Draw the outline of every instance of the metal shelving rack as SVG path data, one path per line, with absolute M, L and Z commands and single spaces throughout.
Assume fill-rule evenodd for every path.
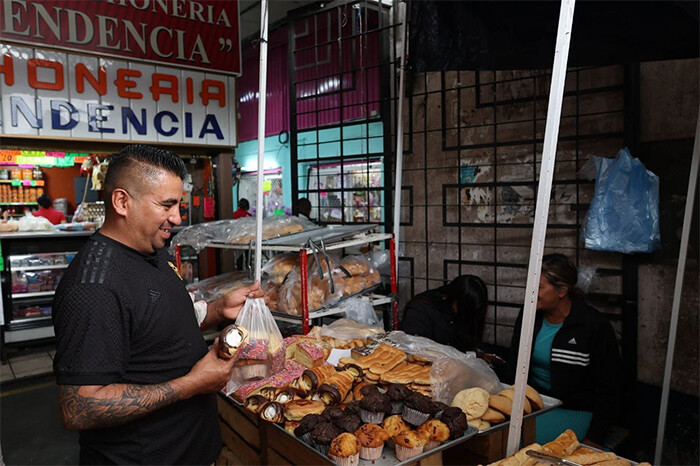
M 302 314 L 297 316 L 273 312 L 275 320 L 293 323 L 301 323 L 304 335 L 310 331 L 310 320 L 346 312 L 343 308 L 338 306 L 342 300 L 332 306 L 309 310 L 307 261 L 308 255 L 314 252 L 309 246 L 309 239 L 315 242 L 324 241 L 326 251 L 338 250 L 349 247 L 384 241 L 389 241 L 390 260 L 390 284 L 391 296 L 385 296 L 373 293 L 374 287 L 357 294 L 368 295 L 373 305 L 392 304 L 392 325 L 393 329 L 398 329 L 398 307 L 396 301 L 396 296 L 398 289 L 395 248 L 393 234 L 385 233 L 365 233 L 377 225 L 360 224 L 362 225 L 334 225 L 292 234 L 262 241 L 261 247 L 262 251 L 277 252 L 299 252 L 301 278 L 300 276 Z M 247 243 L 230 243 L 213 241 L 208 243 L 204 247 L 238 250 L 252 250 L 255 242 Z M 175 248 L 176 264 L 179 268 L 181 264 L 180 245 Z

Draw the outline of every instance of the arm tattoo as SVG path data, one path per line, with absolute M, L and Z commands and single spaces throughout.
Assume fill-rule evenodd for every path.
M 169 383 L 151 385 L 117 384 L 105 387 L 101 390 L 111 390 L 102 396 L 86 396 L 80 393 L 81 386 L 59 385 L 59 404 L 61 408 L 64 425 L 71 430 L 80 430 L 116 426 L 138 418 L 177 401 L 178 396 Z

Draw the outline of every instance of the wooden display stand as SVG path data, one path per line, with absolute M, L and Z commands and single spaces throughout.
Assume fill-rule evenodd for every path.
M 244 409 L 230 398 L 220 393 L 217 397 L 220 424 L 224 446 L 216 465 L 247 465 L 251 464 L 270 465 L 334 465 L 323 456 L 299 444 L 299 441 L 285 434 L 272 424 L 262 421 Z M 505 457 L 508 435 L 508 427 L 487 434 L 476 436 L 455 447 L 444 450 L 419 462 L 422 466 L 448 464 L 487 464 Z M 523 420 L 523 430 L 524 444 L 529 444 L 535 441 L 535 418 L 531 418 Z

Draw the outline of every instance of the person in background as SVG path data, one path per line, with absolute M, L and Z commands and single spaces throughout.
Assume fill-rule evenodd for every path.
M 47 219 L 54 225 L 66 222 L 66 218 L 63 213 L 53 208 L 51 200 L 48 195 L 44 193 L 36 199 L 39 206 L 39 209 L 32 214 L 36 217 L 43 217 Z
M 539 287 L 529 376 L 528 383 L 542 393 L 563 400 L 562 409 L 556 409 L 537 417 L 537 442 L 543 444 L 552 440 L 566 429 L 571 428 L 584 443 L 600 447 L 616 419 L 620 402 L 620 357 L 613 328 L 605 316 L 585 302 L 583 292 L 576 287 L 578 276 L 577 269 L 567 257 L 561 254 L 550 254 L 543 257 Z M 520 334 L 523 316 L 522 310 L 516 321 L 506 368 L 506 382 L 514 383 L 520 340 Z
M 210 465 L 216 460 L 222 446 L 215 393 L 223 388 L 230 379 L 235 359 L 223 360 L 217 356 L 218 338 L 209 350 L 200 330 L 237 317 L 247 298 L 263 297 L 257 283 L 230 292 L 212 303 L 193 302 L 178 271 L 164 247 L 174 227 L 181 223 L 179 207 L 186 169 L 182 160 L 172 152 L 148 146 L 130 145 L 112 157 L 105 181 L 105 221 L 103 227 L 89 238 L 66 270 L 56 290 L 53 306 L 53 320 L 57 343 L 54 366 L 58 386 L 60 415 L 65 428 L 80 432 L 80 464 L 175 464 Z
M 427 291 L 415 296 L 406 304 L 402 327 L 403 331 L 408 334 L 426 337 L 438 343 L 451 346 L 462 352 L 477 350 L 481 343 L 488 300 L 488 291 L 484 282 L 479 277 L 472 275 L 461 275 L 448 284 L 436 289 Z
M 293 215 L 313 221 L 310 217 L 311 212 L 312 208 L 310 201 L 306 198 L 298 198 L 295 204 L 293 211 Z
M 252 216 L 249 212 L 250 207 L 249 202 L 246 198 L 241 198 L 238 202 L 238 209 L 233 212 L 233 219 L 237 219 L 246 217 L 250 217 Z

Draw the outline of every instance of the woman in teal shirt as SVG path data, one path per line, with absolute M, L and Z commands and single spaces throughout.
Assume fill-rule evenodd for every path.
M 582 291 L 576 287 L 578 270 L 566 256 L 559 254 L 552 254 L 543 256 L 534 332 L 534 339 L 528 383 L 541 392 L 562 400 L 563 407 L 537 417 L 537 441 L 542 444 L 552 440 L 568 428 L 574 430 L 579 438 L 594 446 L 603 444 L 606 434 L 617 418 L 620 401 L 620 357 L 613 329 L 607 319 L 584 301 Z M 522 310 L 516 322 L 506 369 L 506 378 L 514 381 L 522 318 Z

